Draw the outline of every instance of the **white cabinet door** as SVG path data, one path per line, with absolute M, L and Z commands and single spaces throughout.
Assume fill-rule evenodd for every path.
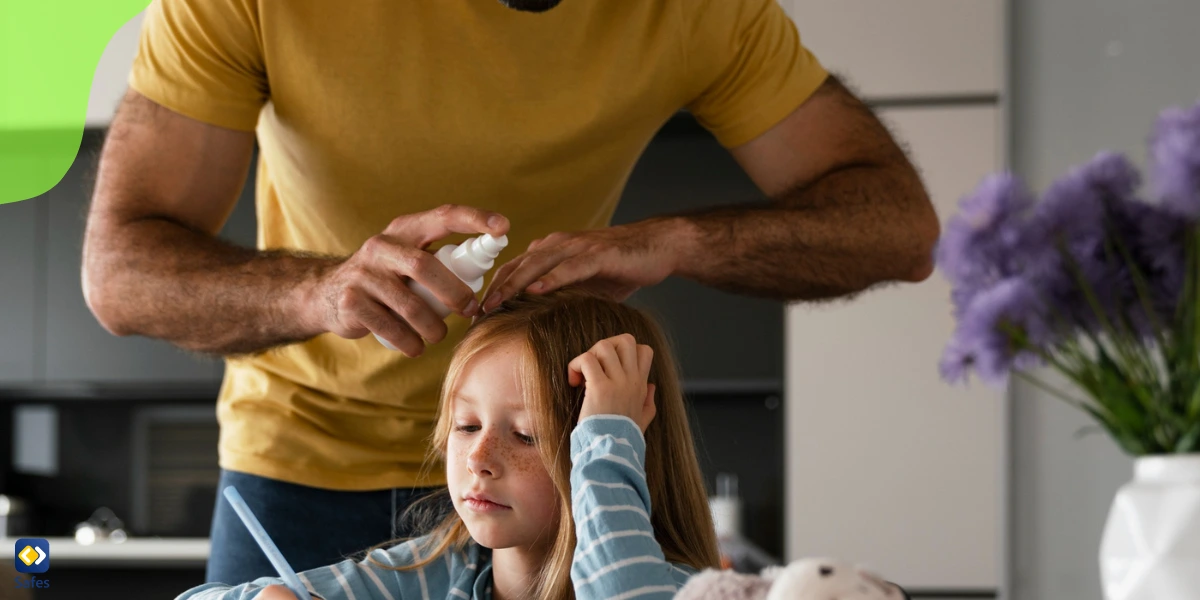
M 956 95 L 993 95 L 1001 89 L 1003 76 L 1004 1 L 998 0 L 780 0 L 796 22 L 803 41 L 830 70 L 843 75 L 862 96 L 869 98 L 922 97 Z
M 867 564 L 903 586 L 920 589 L 995 589 L 999 584 L 1002 505 L 1003 393 L 973 384 L 967 389 L 941 383 L 937 367 L 942 348 L 953 330 L 948 284 L 939 272 L 920 284 L 898 285 L 866 293 L 852 301 L 819 306 L 793 305 L 788 308 L 786 337 L 787 455 L 787 544 L 789 560 L 807 556 L 832 556 Z M 998 166 L 999 110 L 991 106 L 897 109 L 881 113 L 898 138 L 908 143 L 944 224 L 960 197 Z
M 86 121 L 87 127 L 105 127 L 110 123 L 117 107 L 128 87 L 127 79 L 137 48 L 143 13 L 139 13 L 118 30 L 107 46 L 99 62 L 95 73 L 89 98 Z

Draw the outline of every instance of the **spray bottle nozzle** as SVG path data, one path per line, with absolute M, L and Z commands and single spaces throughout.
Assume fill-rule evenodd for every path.
M 490 259 L 494 259 L 507 245 L 508 241 L 506 235 L 495 237 L 490 234 L 484 234 L 475 239 L 478 249 Z

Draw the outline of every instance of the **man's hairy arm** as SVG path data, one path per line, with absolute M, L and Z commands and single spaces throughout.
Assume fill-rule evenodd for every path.
M 554 233 L 531 244 L 527 251 L 499 268 L 483 305 L 488 311 L 522 290 L 542 294 L 570 284 L 578 284 L 623 300 L 640 287 L 656 284 L 672 274 L 733 292 L 785 300 L 814 300 L 848 296 L 879 283 L 891 281 L 922 281 L 932 273 L 932 248 L 939 234 L 938 220 L 920 178 L 900 148 L 875 116 L 834 78 L 829 78 L 812 97 L 760 137 L 730 151 L 770 201 L 754 204 L 738 204 L 664 216 L 596 230 Z
M 328 257 L 288 251 L 258 251 L 229 244 L 215 238 L 237 201 L 253 150 L 253 134 L 222 129 L 181 116 L 131 91 L 117 116 L 104 147 L 85 236 L 82 278 L 86 302 L 103 326 L 116 335 L 139 335 L 166 340 L 186 349 L 213 354 L 248 354 L 329 332 L 352 340 L 374 332 L 410 357 L 422 353 L 426 341 L 438 342 L 448 333 L 444 321 L 404 284 L 409 279 L 419 282 L 447 306 L 468 318 L 479 310 L 472 291 L 424 248 L 453 232 L 505 234 L 509 224 L 503 216 L 471 207 L 448 205 L 420 213 L 397 216 L 383 232 L 368 239 L 350 257 Z
M 750 143 L 733 150 L 734 156 L 772 200 L 765 203 L 718 208 L 661 219 L 676 235 L 682 247 L 674 273 L 725 290 L 789 300 L 814 300 L 848 295 L 885 281 L 922 281 L 932 273 L 931 249 L 939 232 L 937 217 L 917 172 L 877 118 L 835 78 L 830 76 L 813 97 L 774 128 Z
M 262 252 L 233 245 L 215 237 L 233 208 L 244 182 L 253 150 L 253 134 L 203 124 L 170 111 L 131 91 L 119 110 L 103 148 L 95 190 L 87 221 L 83 261 L 83 288 L 88 305 L 105 328 L 117 335 L 140 335 L 167 340 L 186 349 L 215 354 L 249 353 L 314 336 L 321 330 L 303 318 L 304 293 L 312 293 L 316 279 L 337 264 L 338 260 L 278 252 Z

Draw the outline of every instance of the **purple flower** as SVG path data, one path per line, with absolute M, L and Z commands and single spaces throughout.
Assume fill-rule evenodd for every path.
M 1133 199 L 1137 190 L 1141 184 L 1141 177 L 1135 165 L 1123 154 L 1110 151 L 1101 151 L 1076 171 L 1082 177 L 1098 190 L 1113 198 L 1124 200 Z
M 967 340 L 962 339 L 963 335 L 956 333 L 947 344 L 939 363 L 939 372 L 943 380 L 950 383 L 966 383 L 968 379 L 970 370 L 974 360 Z
M 1029 242 L 1038 246 L 1061 244 L 1073 249 L 1085 249 L 1093 247 L 1105 234 L 1104 219 L 1107 205 L 1130 200 L 1140 183 L 1140 178 L 1134 165 L 1123 155 L 1110 152 L 1100 152 L 1088 162 L 1073 169 L 1050 186 L 1034 211 L 1031 221 Z
M 1014 260 L 1014 252 L 1020 245 L 1022 222 L 1033 204 L 1033 197 L 1015 176 L 1005 173 L 988 176 L 971 194 L 960 200 L 960 211 L 949 220 L 936 249 L 935 260 L 945 275 L 955 286 L 954 300 L 957 313 L 961 313 L 976 293 L 1015 273 L 1019 269 Z
M 1149 343 L 1159 327 L 1172 327 L 1186 278 L 1185 239 L 1200 218 L 1200 106 L 1190 110 L 1164 111 L 1152 141 L 1151 152 L 1156 182 L 1164 197 L 1160 206 L 1139 199 L 1140 172 L 1124 154 L 1103 151 L 1055 181 L 1037 204 L 1016 177 L 1004 172 L 987 178 L 960 203 L 960 212 L 948 222 L 935 254 L 940 268 L 952 283 L 951 297 L 958 326 L 938 365 L 945 381 L 964 381 L 972 370 L 985 382 L 1002 382 L 1010 372 L 1038 365 L 1041 351 L 1051 352 L 1065 337 L 1113 329 Z
M 939 366 L 942 377 L 951 382 L 964 381 L 968 370 L 973 369 L 984 382 L 1002 384 L 1012 368 L 1025 369 L 1038 364 L 1037 354 L 1019 346 L 1008 328 L 1016 328 L 1034 348 L 1046 348 L 1054 342 L 1054 331 L 1046 317 L 1044 303 L 1039 299 L 1037 291 L 1023 278 L 1016 277 L 1006 279 L 976 295 L 962 314 L 955 334 L 946 347 Z
M 1149 144 L 1150 163 L 1157 191 L 1162 199 L 1163 206 L 1175 213 L 1193 220 L 1200 218 L 1200 102 L 1189 109 L 1174 108 L 1165 110 L 1160 114 Z
M 1111 215 L 1113 234 L 1123 241 L 1132 257 L 1134 266 L 1149 289 L 1150 302 L 1154 315 L 1153 320 L 1146 312 L 1142 299 L 1138 297 L 1128 265 L 1122 259 L 1121 268 L 1127 275 L 1130 288 L 1125 299 L 1130 319 L 1140 335 L 1147 337 L 1153 334 L 1151 326 L 1156 323 L 1161 326 L 1169 325 L 1177 309 L 1186 274 L 1185 237 L 1189 225 L 1183 217 L 1165 208 L 1142 202 L 1127 202 L 1114 205 Z
M 1033 211 L 1022 237 L 1023 241 L 1018 250 L 1022 275 L 1052 308 L 1055 319 L 1090 329 L 1100 322 L 1094 309 L 1080 289 L 1080 279 L 1094 290 L 1101 288 L 1111 288 L 1112 265 L 1106 259 L 1104 248 L 1107 206 L 1131 199 L 1140 182 L 1136 168 L 1125 156 L 1109 152 L 1101 152 L 1086 163 L 1074 168 L 1051 185 Z

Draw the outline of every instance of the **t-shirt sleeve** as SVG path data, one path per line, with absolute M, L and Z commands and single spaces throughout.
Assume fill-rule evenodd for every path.
M 260 111 L 268 98 L 268 85 L 261 41 L 261 33 L 256 0 L 154 0 L 146 10 L 135 57 L 129 77 L 129 84 L 133 89 L 157 103 L 183 115 L 214 125 L 231 129 L 251 131 L 255 128 Z
M 802 43 L 796 27 L 776 0 L 683 0 L 686 62 L 692 97 L 687 106 L 701 124 L 712 132 L 723 146 L 733 147 L 746 143 L 773 127 L 808 98 L 826 80 L 827 72 L 817 59 Z

